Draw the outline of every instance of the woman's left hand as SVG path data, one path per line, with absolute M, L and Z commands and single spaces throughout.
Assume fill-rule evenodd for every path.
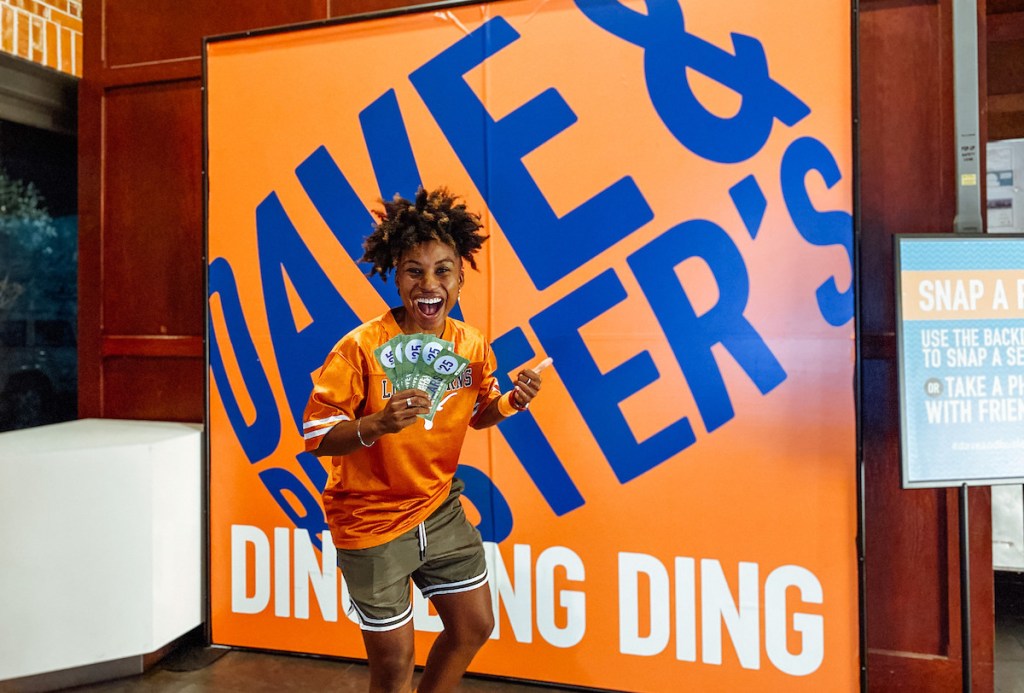
M 525 368 L 517 373 L 513 381 L 513 388 L 509 391 L 494 399 L 485 411 L 480 414 L 471 425 L 475 428 L 480 429 L 495 425 L 518 411 L 524 411 L 540 391 L 542 384 L 540 372 L 552 364 L 552 358 L 545 358 L 531 369 Z
M 540 390 L 542 385 L 542 379 L 539 373 L 532 369 L 523 369 L 518 374 L 516 380 L 513 394 L 514 404 L 520 408 L 526 408 Z

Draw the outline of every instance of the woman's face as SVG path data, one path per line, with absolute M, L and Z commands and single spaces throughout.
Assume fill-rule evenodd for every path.
M 461 258 L 452 247 L 440 241 L 432 240 L 416 245 L 402 255 L 396 267 L 396 283 L 405 311 L 405 316 L 402 327 L 405 332 L 424 332 L 440 336 L 443 331 L 446 317 L 457 301 L 464 277 Z

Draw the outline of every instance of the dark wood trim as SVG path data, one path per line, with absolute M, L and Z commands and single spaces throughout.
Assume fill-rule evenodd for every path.
M 1024 40 L 1024 11 L 1019 12 L 1011 12 L 988 15 L 986 33 L 988 41 L 993 42 Z
M 102 16 L 100 3 L 88 2 L 83 4 L 83 19 L 86 39 L 83 43 L 83 76 L 79 90 L 78 132 L 79 138 L 78 194 L 79 224 L 78 321 L 78 413 L 81 418 L 101 418 L 103 414 L 103 378 L 101 352 L 103 267 L 102 262 L 102 208 L 104 159 L 102 153 L 103 87 L 91 75 L 97 73 L 101 41 L 91 39 L 90 26 L 98 26 Z
M 137 335 L 119 335 L 115 336 L 103 336 L 102 341 L 102 357 L 129 356 L 191 358 L 204 356 L 203 337 L 199 336 Z
M 885 333 L 865 333 L 861 335 L 861 358 L 867 360 L 884 360 L 896 362 L 897 357 L 897 342 L 895 333 L 891 332 Z
M 988 113 L 1012 113 L 1024 111 L 1024 92 L 1010 94 L 992 95 L 988 96 Z
M 878 10 L 907 7 L 921 5 L 932 5 L 939 4 L 940 0 L 859 0 L 858 3 L 861 9 L 874 10 Z
M 105 87 L 134 86 L 142 84 L 149 84 L 189 80 L 199 80 L 202 76 L 202 61 L 199 56 L 182 59 L 130 65 L 103 69 L 98 77 L 98 81 Z

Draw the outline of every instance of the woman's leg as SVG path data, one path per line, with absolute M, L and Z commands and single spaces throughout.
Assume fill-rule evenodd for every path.
M 486 642 L 493 631 L 494 621 L 489 585 L 485 584 L 480 587 L 466 592 L 432 596 L 431 600 L 445 627 L 435 641 L 428 656 L 426 667 L 417 689 L 421 693 L 446 693 L 455 689 L 475 655 Z
M 369 693 L 409 693 L 412 688 L 412 679 L 414 668 L 414 632 L 413 625 L 411 621 L 393 630 L 379 632 L 363 630 L 362 634 L 367 653 L 370 676 Z

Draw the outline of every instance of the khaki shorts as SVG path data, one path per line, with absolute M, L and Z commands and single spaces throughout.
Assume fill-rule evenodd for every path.
M 455 478 L 449 496 L 427 520 L 410 531 L 383 545 L 357 550 L 337 549 L 337 562 L 344 576 L 351 598 L 352 607 L 358 616 L 362 629 L 368 631 L 389 631 L 400 627 L 411 621 L 413 613 L 410 595 L 410 576 L 425 597 L 473 590 L 487 584 L 488 577 L 481 536 L 465 517 L 460 499 L 464 483 Z

